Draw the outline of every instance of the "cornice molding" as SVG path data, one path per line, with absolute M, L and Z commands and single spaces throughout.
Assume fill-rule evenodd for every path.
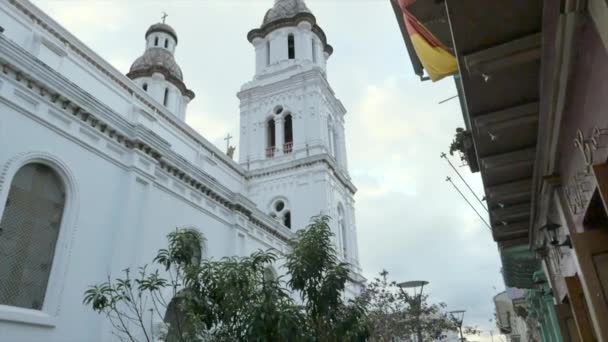
M 344 115 L 348 112 L 339 99 L 336 98 L 335 93 L 324 74 L 317 68 L 305 70 L 273 82 L 269 81 L 268 83 L 258 82 L 254 81 L 247 84 L 237 93 L 237 97 L 242 101 L 241 106 L 249 104 L 252 100 L 256 100 L 261 97 L 270 97 L 290 92 L 306 89 L 304 93 L 308 94 L 315 91 L 307 87 L 303 87 L 303 84 L 307 85 L 316 85 L 320 91 L 323 98 L 334 113 L 339 113 Z
M 334 176 L 340 183 L 344 187 L 350 191 L 351 195 L 354 195 L 357 191 L 357 189 L 348 176 L 345 175 L 344 172 L 339 169 L 336 163 L 330 155 L 326 153 L 290 161 L 284 163 L 250 171 L 248 172 L 247 180 L 257 179 L 293 171 L 294 170 L 305 167 L 310 167 L 318 164 L 322 164 L 328 167 L 330 174 Z

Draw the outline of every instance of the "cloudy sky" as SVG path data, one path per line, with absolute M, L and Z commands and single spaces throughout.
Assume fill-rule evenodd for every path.
M 497 249 L 488 230 L 452 187 L 444 181 L 446 176 L 456 176 L 439 154 L 447 150 L 456 127 L 462 126 L 462 115 L 457 99 L 443 104 L 437 103 L 456 94 L 452 79 L 447 79 L 437 83 L 421 82 L 414 74 L 389 0 L 306 0 L 336 50 L 328 65 L 328 77 L 337 95 L 349 111 L 346 120 L 350 172 L 359 189 L 356 206 L 361 262 L 368 279 L 385 267 L 397 281 L 427 279 L 433 300 L 446 302 L 449 309 L 467 309 L 466 323 L 481 326 L 485 335 L 472 340 L 490 341 L 489 331 L 494 325 L 488 321 L 493 317 L 492 296 L 503 288 Z M 235 95 L 241 85 L 252 78 L 254 70 L 254 50 L 246 38 L 247 31 L 259 25 L 265 12 L 274 0 L 103 0 L 33 0 L 36 4 L 122 72 L 126 73 L 131 63 L 144 51 L 144 31 L 149 25 L 158 22 L 163 11 L 169 14 L 167 22 L 177 30 L 179 37 L 176 57 L 184 72 L 185 82 L 198 95 L 189 108 L 187 122 L 216 145 L 224 147 L 222 137 L 229 133 L 238 138 L 238 102 Z M 480 195 L 482 190 L 479 174 L 471 175 L 467 167 L 459 167 L 461 172 Z

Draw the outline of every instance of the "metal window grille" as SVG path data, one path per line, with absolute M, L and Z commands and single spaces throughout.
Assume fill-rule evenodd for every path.
M 63 184 L 56 173 L 46 165 L 34 163 L 22 167 L 17 173 L 13 179 L 3 214 L 0 223 L 0 304 L 39 310 L 43 305 L 65 203 L 65 192 Z

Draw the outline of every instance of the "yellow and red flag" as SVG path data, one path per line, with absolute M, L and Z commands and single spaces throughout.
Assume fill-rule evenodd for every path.
M 438 39 L 408 10 L 408 6 L 414 3 L 417 0 L 399 0 L 399 5 L 403 13 L 403 19 L 407 30 L 417 55 L 424 68 L 427 72 L 432 81 L 436 81 L 453 74 L 457 71 L 457 64 L 456 59 L 446 46 Z

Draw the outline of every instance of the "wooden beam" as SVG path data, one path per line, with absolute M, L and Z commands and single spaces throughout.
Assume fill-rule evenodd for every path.
M 482 169 L 484 170 L 500 168 L 507 167 L 514 167 L 519 165 L 523 166 L 533 164 L 535 159 L 536 152 L 535 148 L 530 148 L 526 149 L 523 149 L 501 154 L 489 156 L 481 158 Z
M 598 33 L 607 52 L 608 50 L 608 0 L 588 0 L 588 11 L 594 23 Z
M 608 164 L 602 164 L 600 165 L 593 165 L 593 171 L 602 201 L 605 209 L 608 214 Z
M 464 56 L 464 62 L 470 74 L 475 74 L 479 75 L 483 74 L 490 75 L 494 72 L 502 69 L 534 61 L 539 60 L 541 55 L 541 33 L 539 32 L 502 44 Z
M 564 277 L 565 280 L 572 311 L 576 324 L 579 337 L 579 340 L 584 341 L 596 341 L 589 317 L 589 313 L 585 296 L 579 277 L 576 275 L 572 277 Z
M 600 341 L 608 341 L 608 305 L 606 299 L 608 296 L 608 283 L 604 280 L 608 278 L 608 227 L 601 227 L 601 228 L 579 233 L 572 234 L 571 239 L 574 251 L 577 257 L 580 268 L 580 275 L 583 287 L 586 295 L 586 304 L 597 336 Z
M 509 224 L 505 226 L 497 225 L 492 229 L 493 235 L 495 241 L 500 242 L 510 240 L 514 240 L 528 237 L 529 227 L 529 222 L 520 222 L 516 223 Z
M 556 305 L 555 308 L 561 333 L 564 340 L 564 342 L 581 342 L 579 336 L 578 332 L 570 304 L 568 302 Z
M 495 222 L 505 221 L 507 222 L 518 221 L 529 218 L 531 207 L 530 201 L 526 203 L 517 205 L 510 206 L 506 206 L 503 208 L 497 208 L 492 210 L 492 221 Z
M 520 198 L 530 198 L 531 192 L 532 182 L 530 178 L 526 180 L 506 183 L 486 188 L 487 200 L 489 202 L 494 202 L 498 203 L 500 202 L 512 200 Z
M 504 129 L 515 128 L 519 126 L 534 124 L 538 123 L 539 108 L 539 102 L 534 102 L 481 115 L 474 118 L 475 126 L 478 132 L 484 131 L 489 131 L 494 133 Z
M 504 249 L 514 247 L 525 245 L 529 245 L 529 240 L 526 236 L 526 238 L 521 238 L 513 240 L 501 241 L 497 242 L 500 249 Z

